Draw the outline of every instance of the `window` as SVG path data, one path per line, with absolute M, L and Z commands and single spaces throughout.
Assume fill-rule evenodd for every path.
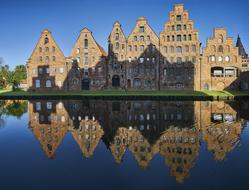
M 218 48 L 218 52 L 223 53 L 223 46 L 221 44 Z
M 186 56 L 185 59 L 185 63 L 188 63 L 189 61 L 189 57 Z
M 63 67 L 59 67 L 61 68 L 59 69 L 61 74 L 64 72 L 64 68 Z
M 49 40 L 47 36 L 44 40 L 44 44 L 50 43 L 49 42 Z
M 46 86 L 47 88 L 51 88 L 52 86 L 51 80 L 46 80 Z
M 173 24 L 172 26 L 172 31 L 176 30 L 175 29 L 175 26 Z
M 192 63 L 195 64 L 196 62 L 196 57 L 193 56 L 192 59 Z
M 39 59 L 40 62 L 42 62 L 42 56 L 40 56 Z
M 182 63 L 182 59 L 183 58 L 179 57 L 177 59 L 177 64 L 181 64 Z
M 174 62 L 174 58 L 172 56 L 170 59 L 170 64 L 173 64 Z
M 177 15 L 176 19 L 177 21 L 181 21 L 181 15 Z
M 52 47 L 52 52 L 55 53 L 55 47 Z
M 182 41 L 181 36 L 182 35 L 177 35 L 177 41 L 180 42 Z
M 185 25 L 183 25 L 183 30 L 187 30 L 187 26 Z
M 185 47 L 185 51 L 186 53 L 189 52 L 189 46 L 186 45 Z
M 144 31 L 144 26 L 140 26 L 139 28 L 139 32 L 143 33 Z
M 39 74 L 43 74 L 43 68 L 39 68 L 38 70 Z
M 173 53 L 174 53 L 174 47 L 172 45 L 170 48 L 170 52 Z
M 36 88 L 40 88 L 40 80 L 35 80 L 35 86 Z
M 56 67 L 53 67 L 52 70 L 52 71 L 55 75 L 56 71 Z
M 36 68 L 33 68 L 32 71 L 33 74 L 36 74 L 37 70 Z
M 47 53 L 49 52 L 49 48 L 47 46 L 45 49 L 46 54 Z
M 140 36 L 140 41 L 144 41 L 144 36 Z
M 134 41 L 137 41 L 137 36 L 134 36 Z
M 53 61 L 56 61 L 56 58 L 57 57 L 53 56 Z
M 116 33 L 115 36 L 115 40 L 119 40 L 119 33 Z
M 211 56 L 211 62 L 215 62 L 215 56 Z
M 150 42 L 150 36 L 148 34 L 147 39 L 147 41 Z
M 181 31 L 182 29 L 181 25 L 177 25 L 177 31 Z
M 47 102 L 47 109 L 50 110 L 52 109 L 52 102 Z
M 218 59 L 219 62 L 222 62 L 223 59 L 222 56 L 219 56 Z
M 88 53 L 84 53 L 84 64 L 87 65 L 88 65 Z
M 119 42 L 116 42 L 115 49 L 118 50 L 119 48 Z
M 137 45 L 134 46 L 134 51 L 137 51 Z
M 182 47 L 178 46 L 177 49 L 177 53 L 182 53 Z
M 84 42 L 84 48 L 87 49 L 88 49 L 88 39 L 85 39 Z
M 167 42 L 171 41 L 170 40 L 170 36 L 167 36 Z
M 77 63 L 80 63 L 80 57 L 77 57 L 76 59 Z
M 132 47 L 133 46 L 129 45 L 129 51 L 132 51 Z
M 39 49 L 39 53 L 42 53 L 42 48 L 40 47 Z
M 140 47 L 140 52 L 143 52 L 144 50 L 144 46 L 142 44 Z
M 79 54 L 80 52 L 80 48 L 77 48 L 76 53 Z
M 36 111 L 40 111 L 41 109 L 41 102 L 36 102 Z
M 230 61 L 230 57 L 228 56 L 226 56 L 225 59 L 226 62 L 229 62 Z
M 192 45 L 192 52 L 196 52 L 196 46 L 194 45 Z
M 192 39 L 192 35 L 190 33 L 189 35 L 189 41 L 193 40 Z
M 175 36 L 172 36 L 172 41 L 175 41 Z
M 167 74 L 167 69 L 164 69 L 163 71 L 163 75 L 166 76 Z
M 165 45 L 163 48 L 163 53 L 166 54 L 167 52 L 167 47 Z
M 187 40 L 187 36 L 185 34 L 183 37 L 183 41 L 186 41 Z
M 144 58 L 142 57 L 139 59 L 141 64 L 142 63 L 144 62 Z
M 130 56 L 128 59 L 129 63 L 133 60 L 132 59 Z
M 219 35 L 218 42 L 219 44 L 223 43 L 223 36 L 221 35 Z
M 46 68 L 46 73 L 49 74 L 50 73 L 50 69 L 48 68 Z
M 50 62 L 49 61 L 49 57 L 47 55 L 46 57 L 46 63 Z

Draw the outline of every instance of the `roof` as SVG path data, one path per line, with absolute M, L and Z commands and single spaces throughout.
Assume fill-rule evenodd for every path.
M 239 56 L 240 54 L 243 58 L 247 58 L 248 56 L 248 55 L 245 50 L 243 44 L 239 35 L 238 36 L 236 46 L 237 47 L 239 48 Z

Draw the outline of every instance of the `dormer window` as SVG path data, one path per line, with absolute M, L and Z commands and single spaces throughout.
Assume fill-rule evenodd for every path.
M 44 44 L 50 43 L 49 42 L 49 40 L 47 36 L 44 40 Z
M 116 33 L 115 36 L 115 40 L 119 40 L 119 33 Z

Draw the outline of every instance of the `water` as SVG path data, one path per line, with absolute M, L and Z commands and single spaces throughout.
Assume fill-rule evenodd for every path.
M 213 189 L 249 189 L 249 184 L 248 178 L 249 174 L 249 102 L 192 102 L 140 101 L 62 100 L 64 101 L 55 100 L 19 101 L 0 101 L 0 179 L 1 189 L 70 189 L 139 189 Z

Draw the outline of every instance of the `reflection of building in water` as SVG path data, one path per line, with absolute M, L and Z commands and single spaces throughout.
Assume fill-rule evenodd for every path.
M 159 154 L 165 158 L 165 163 L 170 169 L 172 176 L 175 176 L 178 182 L 182 182 L 187 177 L 197 158 L 200 146 L 200 130 L 202 131 L 203 137 L 203 141 L 207 143 L 209 151 L 213 152 L 216 160 L 223 160 L 228 152 L 231 152 L 239 141 L 243 126 L 248 118 L 248 111 L 249 103 L 219 102 L 177 102 L 155 101 L 114 101 L 92 100 L 68 100 L 63 102 L 46 100 L 48 101 L 31 101 L 28 106 L 29 110 L 29 125 L 32 131 L 41 144 L 43 149 L 48 157 L 52 158 L 67 131 L 71 133 L 74 139 L 78 144 L 85 157 L 91 157 L 99 144 L 101 139 L 110 151 L 117 163 L 121 163 L 127 150 L 131 152 L 141 169 L 146 169 L 156 154 Z
M 188 175 L 190 170 L 194 164 L 194 160 L 198 157 L 199 145 L 199 131 L 195 124 L 194 106 L 194 102 L 164 102 L 160 103 L 161 108 L 160 111 L 161 117 L 161 121 L 160 125 L 166 125 L 167 129 L 164 131 L 159 139 L 159 152 L 165 159 L 166 165 L 170 167 L 172 176 L 175 176 L 178 182 L 182 182 Z
M 78 144 L 85 157 L 91 157 L 93 154 L 98 144 L 104 133 L 102 126 L 103 126 L 105 121 L 105 117 L 104 114 L 106 114 L 105 109 L 106 107 L 104 102 L 102 101 L 89 101 L 71 100 L 73 101 L 68 101 L 64 102 L 65 107 L 68 111 L 70 120 L 69 125 L 69 129 L 75 140 Z
M 242 131 L 243 126 L 241 121 L 238 116 L 236 111 L 228 104 L 224 102 L 201 102 L 201 120 L 203 139 L 204 142 L 207 142 L 208 150 L 214 153 L 215 160 L 224 160 L 227 153 L 232 151 L 240 141 L 240 135 Z
M 147 168 L 150 162 L 153 158 L 158 152 L 158 148 L 157 144 L 150 144 L 149 142 L 143 135 L 139 130 L 133 129 L 129 131 L 129 135 L 128 136 L 129 142 L 128 147 L 131 152 L 135 158 L 138 163 L 139 166 L 143 169 Z
M 29 126 L 31 129 L 33 133 L 40 143 L 42 147 L 42 148 L 49 159 L 52 159 L 54 155 L 56 150 L 59 146 L 61 142 L 67 131 L 68 115 L 62 103 L 61 102 L 51 101 L 46 101 L 40 100 L 42 101 L 33 101 L 29 102 L 28 108 L 29 110 Z
M 104 133 L 102 128 L 98 121 L 96 121 L 94 117 L 92 118 L 88 118 L 87 115 L 84 119 L 78 118 L 81 120 L 79 128 L 73 128 L 71 131 L 72 134 L 75 140 L 78 144 L 79 145 L 81 150 L 86 157 L 91 157 L 93 154 L 100 140 Z

